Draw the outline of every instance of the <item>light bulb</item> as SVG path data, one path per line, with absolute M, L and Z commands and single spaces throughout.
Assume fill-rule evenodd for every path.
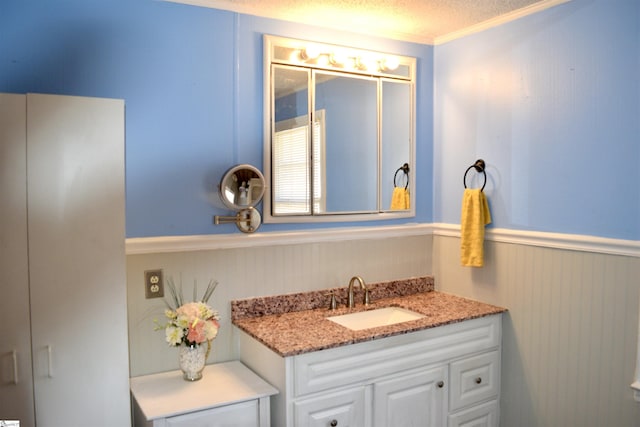
M 375 70 L 377 67 L 377 62 L 375 58 L 371 55 L 369 54 L 365 54 L 357 58 L 356 63 L 357 61 L 357 66 L 359 69 L 366 70 Z
M 381 66 L 382 70 L 392 70 L 390 71 L 397 69 L 399 65 L 399 60 L 397 57 L 393 56 L 385 56 L 381 62 Z
M 319 57 L 321 53 L 321 50 L 319 46 L 311 44 L 311 45 L 306 46 L 305 48 L 302 52 L 302 58 L 306 60 L 313 60 Z
M 323 54 L 319 56 L 318 55 L 316 62 L 317 65 L 322 66 L 328 66 L 330 62 L 330 59 L 328 55 Z

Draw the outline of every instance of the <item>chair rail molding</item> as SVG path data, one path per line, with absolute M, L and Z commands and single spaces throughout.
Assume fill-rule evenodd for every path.
M 166 253 L 239 248 L 340 241 L 378 239 L 432 235 L 460 238 L 460 228 L 459 224 L 435 223 L 412 223 L 403 225 L 333 228 L 278 232 L 262 232 L 249 235 L 229 234 L 196 235 L 186 236 L 166 236 L 135 238 L 126 239 L 126 255 L 157 253 Z M 484 240 L 489 241 L 589 252 L 636 257 L 640 257 L 640 241 L 606 238 L 594 236 L 518 230 L 498 228 L 487 228 Z
M 496 228 L 487 228 L 485 232 L 485 240 L 504 243 L 509 243 L 532 246 L 588 252 L 635 257 L 640 257 L 640 241 L 608 238 L 595 236 L 545 232 Z M 456 224 L 448 224 L 438 223 L 433 225 L 433 234 L 452 237 L 460 237 L 460 226 Z
M 183 236 L 173 236 L 138 238 L 126 238 L 126 255 L 135 254 L 179 252 L 269 246 L 312 243 L 341 241 L 378 239 L 427 235 L 432 235 L 432 225 L 413 223 L 404 225 L 384 226 L 330 228 L 296 231 L 274 232 L 259 232 L 248 235 L 232 234 L 222 234 Z

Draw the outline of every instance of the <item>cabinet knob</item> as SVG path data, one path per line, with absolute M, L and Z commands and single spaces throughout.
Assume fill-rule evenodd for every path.
M 437 384 L 438 389 L 439 388 L 443 388 L 444 387 L 444 383 L 443 381 L 439 381 Z
M 338 426 L 338 421 L 334 419 L 334 420 L 331 421 L 330 424 L 331 427 L 335 427 Z
M 480 384 L 482 383 L 482 379 L 483 378 L 479 377 L 477 378 L 476 378 L 475 382 L 477 383 L 475 384 Z

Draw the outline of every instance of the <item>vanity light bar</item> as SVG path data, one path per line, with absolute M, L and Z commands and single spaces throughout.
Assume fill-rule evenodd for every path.
M 303 48 L 292 50 L 289 60 L 294 63 L 309 63 L 325 67 L 330 66 L 340 68 L 369 71 L 392 71 L 397 69 L 399 65 L 399 60 L 396 56 L 369 52 L 358 51 L 345 48 L 332 48 L 311 44 Z
M 396 55 L 341 46 L 299 40 L 270 37 L 271 43 L 271 61 L 277 63 L 308 66 L 315 68 L 331 69 L 373 75 L 379 75 L 407 79 L 411 78 L 413 63 L 411 59 Z

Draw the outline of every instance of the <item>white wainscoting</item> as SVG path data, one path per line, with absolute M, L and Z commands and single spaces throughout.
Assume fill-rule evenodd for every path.
M 585 241 L 568 249 L 558 249 L 520 243 L 485 242 L 485 268 L 460 267 L 459 258 L 459 237 L 434 236 L 434 271 L 436 289 L 506 307 L 510 311 L 504 316 L 503 335 L 501 425 L 506 427 L 517 426 L 568 426 L 619 427 L 640 425 L 640 404 L 634 401 L 630 385 L 634 377 L 638 331 L 638 315 L 640 260 L 637 256 L 612 255 L 582 250 L 589 243 Z M 633 252 L 634 242 L 630 242 L 626 250 Z M 614 250 L 615 244 L 607 250 Z

